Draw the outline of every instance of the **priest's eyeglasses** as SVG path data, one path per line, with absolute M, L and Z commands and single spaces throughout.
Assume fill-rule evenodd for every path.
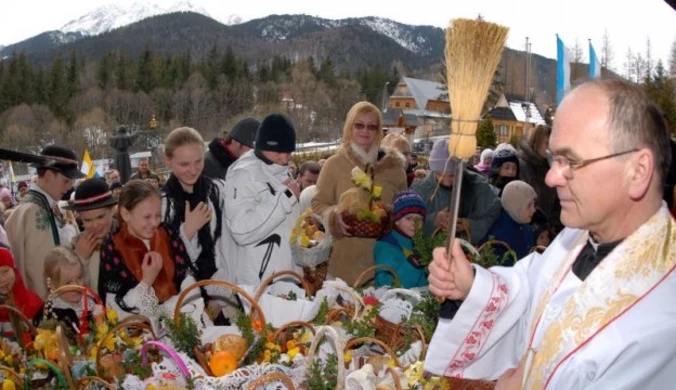
M 577 160 L 562 156 L 554 156 L 553 159 L 554 163 L 559 174 L 569 180 L 573 179 L 573 171 L 584 167 L 594 163 L 608 159 L 617 157 L 640 151 L 637 148 L 625 151 L 591 159 Z

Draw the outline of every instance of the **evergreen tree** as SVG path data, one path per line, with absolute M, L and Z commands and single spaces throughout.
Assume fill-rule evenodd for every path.
M 32 68 L 28 60 L 26 53 L 22 51 L 19 55 L 17 61 L 17 81 L 16 79 L 17 95 L 16 104 L 20 104 L 25 103 L 30 104 L 34 102 L 34 91 L 32 87 L 33 84 Z
M 78 63 L 77 58 L 74 51 L 72 51 L 71 54 L 67 71 L 67 94 L 69 99 L 75 96 L 79 91 L 79 74 Z
M 110 87 L 113 80 L 113 73 L 115 61 L 114 53 L 109 52 L 109 53 L 104 54 L 98 64 L 97 73 L 98 85 L 104 90 Z
M 48 94 L 47 92 L 48 88 L 46 80 L 45 70 L 42 66 L 38 66 L 33 72 L 34 76 L 34 80 L 33 83 L 35 96 L 34 94 L 35 103 L 40 104 L 46 104 L 48 100 Z
M 496 147 L 498 141 L 497 136 L 492 119 L 487 115 L 479 124 L 476 135 L 477 141 L 477 146 L 481 147 L 482 149 L 486 148 L 490 148 L 492 149 Z
M 332 88 L 336 86 L 337 81 L 335 73 L 335 67 L 330 57 L 326 57 L 322 62 L 316 76 L 319 81 L 322 81 Z
M 51 73 L 49 77 L 47 94 L 48 100 L 48 104 L 55 116 L 62 118 L 67 118 L 68 94 L 68 90 L 64 66 L 60 54 L 57 53 L 52 65 Z
M 228 79 L 231 83 L 239 77 L 238 72 L 239 72 L 237 58 L 234 53 L 230 46 L 228 46 L 222 58 L 220 66 L 220 72 L 224 74 Z
M 146 46 L 143 51 L 138 61 L 137 70 L 135 80 L 135 91 L 141 91 L 148 93 L 154 89 L 156 85 L 156 78 L 154 64 L 154 60 L 152 52 L 148 46 Z
M 655 68 L 654 77 L 651 77 L 643 86 L 649 96 L 654 103 L 657 104 L 667 118 L 672 123 L 676 123 L 676 97 L 674 80 L 670 79 L 664 66 L 661 60 L 659 60 Z
M 115 79 L 117 88 L 121 90 L 130 90 L 132 85 L 132 78 L 130 74 L 130 71 L 132 64 L 123 51 L 120 51 L 118 56 L 117 61 L 115 68 Z
M 207 82 L 208 88 L 213 91 L 216 88 L 220 71 L 220 62 L 218 58 L 218 50 L 215 42 L 201 67 L 203 76 Z
M 179 86 L 187 81 L 191 74 L 192 68 L 192 60 L 191 53 L 192 52 L 188 51 L 180 57 L 177 65 Z

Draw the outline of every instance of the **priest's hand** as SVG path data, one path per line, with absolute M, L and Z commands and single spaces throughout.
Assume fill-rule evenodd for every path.
M 474 280 L 474 272 L 472 266 L 466 257 L 460 245 L 459 240 L 454 240 L 454 244 L 451 259 L 447 257 L 445 248 L 436 248 L 433 253 L 433 260 L 429 267 L 430 274 L 428 278 L 430 290 L 434 295 L 452 300 L 464 300 L 468 295 Z
M 191 210 L 189 202 L 185 201 L 185 206 L 184 233 L 190 241 L 198 231 L 211 220 L 212 215 L 211 210 L 206 203 L 200 202 L 195 208 Z
M 163 264 L 161 255 L 157 252 L 152 251 L 145 254 L 142 263 L 142 273 L 143 277 L 142 281 L 149 286 L 153 286 L 155 280 L 162 268 Z

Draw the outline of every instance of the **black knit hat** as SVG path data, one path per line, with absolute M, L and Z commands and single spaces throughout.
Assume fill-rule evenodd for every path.
M 260 125 L 260 121 L 257 119 L 249 117 L 239 121 L 233 126 L 228 135 L 232 139 L 239 142 L 239 143 L 253 149 L 254 142 L 256 137 L 257 131 Z
M 73 201 L 70 201 L 66 209 L 80 212 L 83 211 L 98 209 L 106 207 L 111 207 L 117 204 L 118 200 L 112 193 L 108 185 L 104 179 L 98 178 L 91 178 L 80 183 L 75 191 L 75 196 Z
M 290 118 L 282 114 L 277 113 L 273 113 L 264 118 L 258 129 L 255 145 L 255 150 L 266 151 L 270 151 L 288 153 L 295 151 L 295 131 L 294 126 Z
M 73 150 L 64 146 L 58 145 L 51 145 L 44 148 L 40 153 L 41 156 L 50 158 L 50 162 L 46 164 L 33 164 L 37 169 L 44 168 L 56 171 L 71 179 L 78 179 L 87 176 L 80 172 L 78 167 L 79 163 Z

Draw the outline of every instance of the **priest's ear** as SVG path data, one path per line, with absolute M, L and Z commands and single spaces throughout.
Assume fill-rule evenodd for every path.
M 629 196 L 635 200 L 641 199 L 651 191 L 651 186 L 657 186 L 659 180 L 656 176 L 655 163 L 655 158 L 653 152 L 647 148 L 641 148 L 630 159 L 627 169 L 628 186 Z

